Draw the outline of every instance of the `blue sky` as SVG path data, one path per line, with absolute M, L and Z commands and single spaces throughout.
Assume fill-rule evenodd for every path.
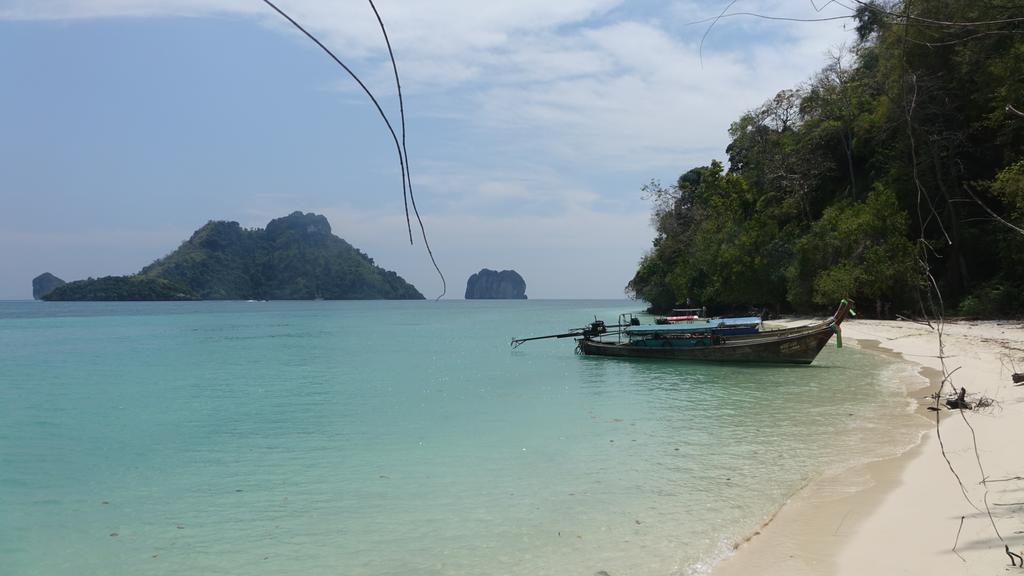
M 0 299 L 31 298 L 31 278 L 47 270 L 66 280 L 133 272 L 170 251 L 209 219 L 234 220 L 253 228 L 298 209 L 326 214 L 337 234 L 416 285 L 428 297 L 441 291 L 421 241 L 409 247 L 402 208 L 401 182 L 394 145 L 371 103 L 322 52 L 258 0 L 0 0 Z M 414 190 L 437 260 L 448 279 L 448 297 L 461 298 L 468 276 L 482 268 L 515 268 L 525 277 L 532 298 L 618 298 L 654 235 L 639 187 L 654 177 L 669 183 L 687 169 L 724 157 L 729 123 L 781 90 L 806 80 L 825 63 L 829 51 L 853 40 L 850 21 L 796 23 L 737 17 L 721 20 L 704 42 L 702 64 L 697 47 L 708 26 L 690 23 L 718 14 L 729 3 L 715 0 L 648 2 L 585 0 L 495 2 L 379 0 L 403 78 Z M 386 48 L 369 5 L 361 0 L 281 0 L 277 3 L 317 34 L 365 80 L 397 123 L 398 111 Z M 828 0 L 738 0 L 730 11 L 810 18 L 849 14 L 848 9 Z

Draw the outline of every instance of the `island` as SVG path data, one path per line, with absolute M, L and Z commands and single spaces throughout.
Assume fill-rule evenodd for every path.
M 520 274 L 513 270 L 496 271 L 485 268 L 479 272 L 472 275 L 468 278 L 465 294 L 465 299 L 527 299 L 525 281 Z
M 48 272 L 44 272 L 32 280 L 32 288 L 33 298 L 38 300 L 55 289 L 65 284 L 65 281 Z
M 333 233 L 328 220 L 320 214 L 296 212 L 273 220 L 264 228 L 244 228 L 234 221 L 211 221 L 197 230 L 172 253 L 153 262 L 134 275 L 83 280 L 69 283 L 41 297 L 45 300 L 277 300 L 424 299 L 420 292 L 394 272 L 381 268 L 367 255 Z
M 199 298 L 193 291 L 164 279 L 147 277 L 140 275 L 131 275 L 127 276 L 111 276 L 81 280 L 63 284 L 43 296 L 42 300 L 57 301 L 165 301 L 198 300 Z

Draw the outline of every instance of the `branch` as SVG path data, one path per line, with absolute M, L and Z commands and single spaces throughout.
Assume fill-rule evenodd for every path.
M 710 33 L 712 29 L 715 25 L 738 0 L 731 0 L 717 17 L 713 19 L 711 23 L 705 31 L 701 39 L 698 49 L 699 62 L 703 69 L 702 51 L 703 45 L 706 38 Z
M 909 10 L 904 14 L 897 13 L 886 10 L 873 3 L 860 0 L 852 0 L 857 4 L 866 8 L 888 16 L 893 17 L 899 20 L 910 21 L 938 26 L 953 27 L 968 27 L 1009 23 L 1024 22 L 1024 17 L 985 21 L 966 22 L 944 21 L 931 19 L 910 15 Z
M 1006 226 L 1019 233 L 1024 235 L 1024 229 L 1020 228 L 1000 217 L 983 203 L 977 197 L 967 186 L 965 189 L 974 201 L 993 217 L 995 219 Z
M 816 18 L 806 18 L 788 17 L 772 16 L 749 12 L 733 12 L 731 13 L 725 13 L 715 17 L 706 18 L 698 21 L 689 22 L 685 25 L 695 25 L 737 16 L 745 16 L 768 20 L 779 21 L 802 22 L 817 22 L 856 18 L 853 14 L 848 15 Z

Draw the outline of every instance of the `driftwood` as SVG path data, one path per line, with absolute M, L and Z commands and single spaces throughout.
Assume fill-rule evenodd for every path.
M 972 409 L 972 404 L 965 400 L 966 389 L 962 386 L 956 399 L 947 399 L 945 403 L 948 408 L 953 409 L 964 409 L 968 410 Z

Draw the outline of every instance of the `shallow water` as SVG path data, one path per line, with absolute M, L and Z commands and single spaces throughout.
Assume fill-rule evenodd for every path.
M 887 423 L 908 413 L 903 387 L 911 373 L 880 355 L 830 344 L 811 367 L 731 366 L 576 356 L 570 339 L 532 342 L 510 352 L 511 337 L 552 333 L 641 307 L 628 301 L 446 301 L 438 302 L 326 302 L 70 303 L 0 302 L 0 575 L 290 574 L 441 575 L 686 574 L 704 572 L 735 540 L 749 533 L 815 474 L 898 449 L 907 439 L 892 434 Z

